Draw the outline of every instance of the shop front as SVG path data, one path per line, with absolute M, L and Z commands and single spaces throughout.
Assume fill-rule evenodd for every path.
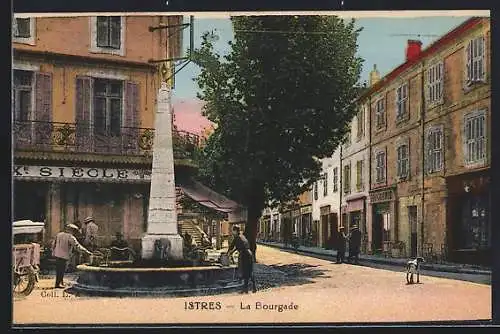
M 356 196 L 346 197 L 347 206 L 346 207 L 347 220 L 348 224 L 344 224 L 346 231 L 350 231 L 356 225 L 360 230 L 362 236 L 361 245 L 361 250 L 363 253 L 367 251 L 367 247 L 368 235 L 366 225 L 366 195 L 354 195 Z
M 42 210 L 45 222 L 48 241 L 67 224 L 82 220 L 89 216 L 93 216 L 99 228 L 98 243 L 104 246 L 110 243 L 117 232 L 122 233 L 131 246 L 139 246 L 142 234 L 145 230 L 147 222 L 147 207 L 149 198 L 150 176 L 150 170 L 103 167 L 72 166 L 52 166 L 16 165 L 14 173 L 14 204 L 16 217 L 30 217 L 40 221 Z M 33 188 L 33 194 L 29 195 L 29 190 Z
M 306 205 L 301 207 L 301 239 L 303 243 L 309 245 L 307 246 L 311 246 L 313 242 L 314 236 L 313 238 L 312 221 L 312 205 Z
M 448 247 L 449 259 L 454 262 L 484 265 L 491 265 L 491 248 L 492 244 L 491 237 L 491 180 L 489 175 L 489 171 L 466 174 L 447 178 L 448 198 L 447 223 L 448 235 Z
M 397 226 L 395 226 L 395 200 L 396 198 L 394 188 L 385 188 L 371 192 L 370 193 L 370 203 L 372 216 L 371 237 L 369 244 L 371 252 L 375 254 L 385 251 L 390 251 L 390 242 L 397 240 Z

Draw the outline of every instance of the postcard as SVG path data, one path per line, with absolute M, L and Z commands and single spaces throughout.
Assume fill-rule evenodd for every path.
M 12 24 L 13 69 L 12 104 L 13 134 L 13 325 L 18 326 L 43 325 L 142 325 L 363 324 L 471 321 L 488 321 L 492 319 L 491 118 L 491 34 L 489 11 L 325 12 L 115 13 L 15 14 Z

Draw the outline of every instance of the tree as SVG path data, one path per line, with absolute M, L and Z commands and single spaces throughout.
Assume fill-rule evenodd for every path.
M 249 16 L 231 18 L 235 32 L 234 42 L 230 42 L 231 51 L 223 57 L 217 54 L 207 32 L 202 37 L 202 44 L 194 53 L 194 61 L 201 69 L 200 75 L 195 79 L 202 90 L 198 97 L 205 102 L 203 114 L 218 126 L 209 138 L 200 156 L 198 179 L 248 208 L 248 218 L 245 233 L 255 254 L 257 225 L 263 209 L 270 203 L 275 206 L 282 202 L 294 200 L 311 186 L 320 176 L 321 166 L 319 159 L 332 155 L 345 136 L 352 118 L 356 112 L 354 101 L 357 95 L 362 61 L 356 54 L 359 29 L 355 28 L 354 21 L 347 22 L 335 16 Z

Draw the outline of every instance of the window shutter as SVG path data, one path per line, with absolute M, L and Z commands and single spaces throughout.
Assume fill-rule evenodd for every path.
M 18 36 L 19 34 L 18 26 L 17 21 L 18 21 L 15 17 L 12 21 L 13 26 L 12 28 L 13 36 Z
M 35 141 L 38 144 L 43 145 L 50 145 L 52 122 L 52 75 L 49 73 L 45 73 L 35 72 L 35 113 L 33 118 L 36 122 L 34 123 Z
M 121 43 L 121 22 L 122 18 L 121 17 L 117 18 L 114 17 L 110 19 L 110 46 L 117 49 L 120 49 Z
M 469 41 L 466 48 L 466 84 L 469 85 L 471 84 L 472 76 L 472 66 L 471 68 L 472 62 L 472 41 Z
M 84 77 L 80 76 L 76 78 L 76 111 L 75 115 L 76 131 L 76 140 L 79 147 L 84 147 L 88 148 L 90 145 L 92 136 L 91 127 L 91 95 L 91 87 L 92 79 L 89 77 Z
M 441 62 L 439 65 L 439 81 L 440 79 L 439 88 L 439 95 L 441 102 L 444 98 L 444 94 L 443 94 L 445 78 L 444 75 L 444 62 Z
M 132 82 L 125 82 L 125 103 L 123 124 L 124 130 L 123 132 L 125 148 L 135 150 L 138 146 L 138 141 L 140 121 L 139 119 L 140 115 L 139 109 L 140 105 L 139 96 L 139 84 Z
M 486 68 L 485 70 L 486 64 L 486 44 L 485 37 L 483 36 L 480 41 L 481 55 L 481 65 L 479 71 L 481 71 L 480 73 L 480 77 L 481 81 L 485 82 L 486 78 Z
M 409 180 L 412 174 L 411 171 L 411 140 L 409 137 L 407 140 L 407 155 L 408 159 L 407 172 L 407 177 Z
M 97 37 L 96 35 L 97 41 L 97 46 L 101 47 L 105 47 L 109 46 L 108 33 L 109 29 L 108 26 L 109 22 L 109 18 L 105 17 L 97 17 Z

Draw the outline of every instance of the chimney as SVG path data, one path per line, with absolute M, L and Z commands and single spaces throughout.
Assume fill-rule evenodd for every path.
M 408 40 L 406 50 L 406 61 L 409 61 L 414 59 L 420 55 L 422 42 L 418 40 Z
M 373 70 L 370 72 L 369 77 L 369 86 L 372 86 L 377 83 L 380 79 L 380 74 L 376 67 L 376 64 L 374 64 Z

